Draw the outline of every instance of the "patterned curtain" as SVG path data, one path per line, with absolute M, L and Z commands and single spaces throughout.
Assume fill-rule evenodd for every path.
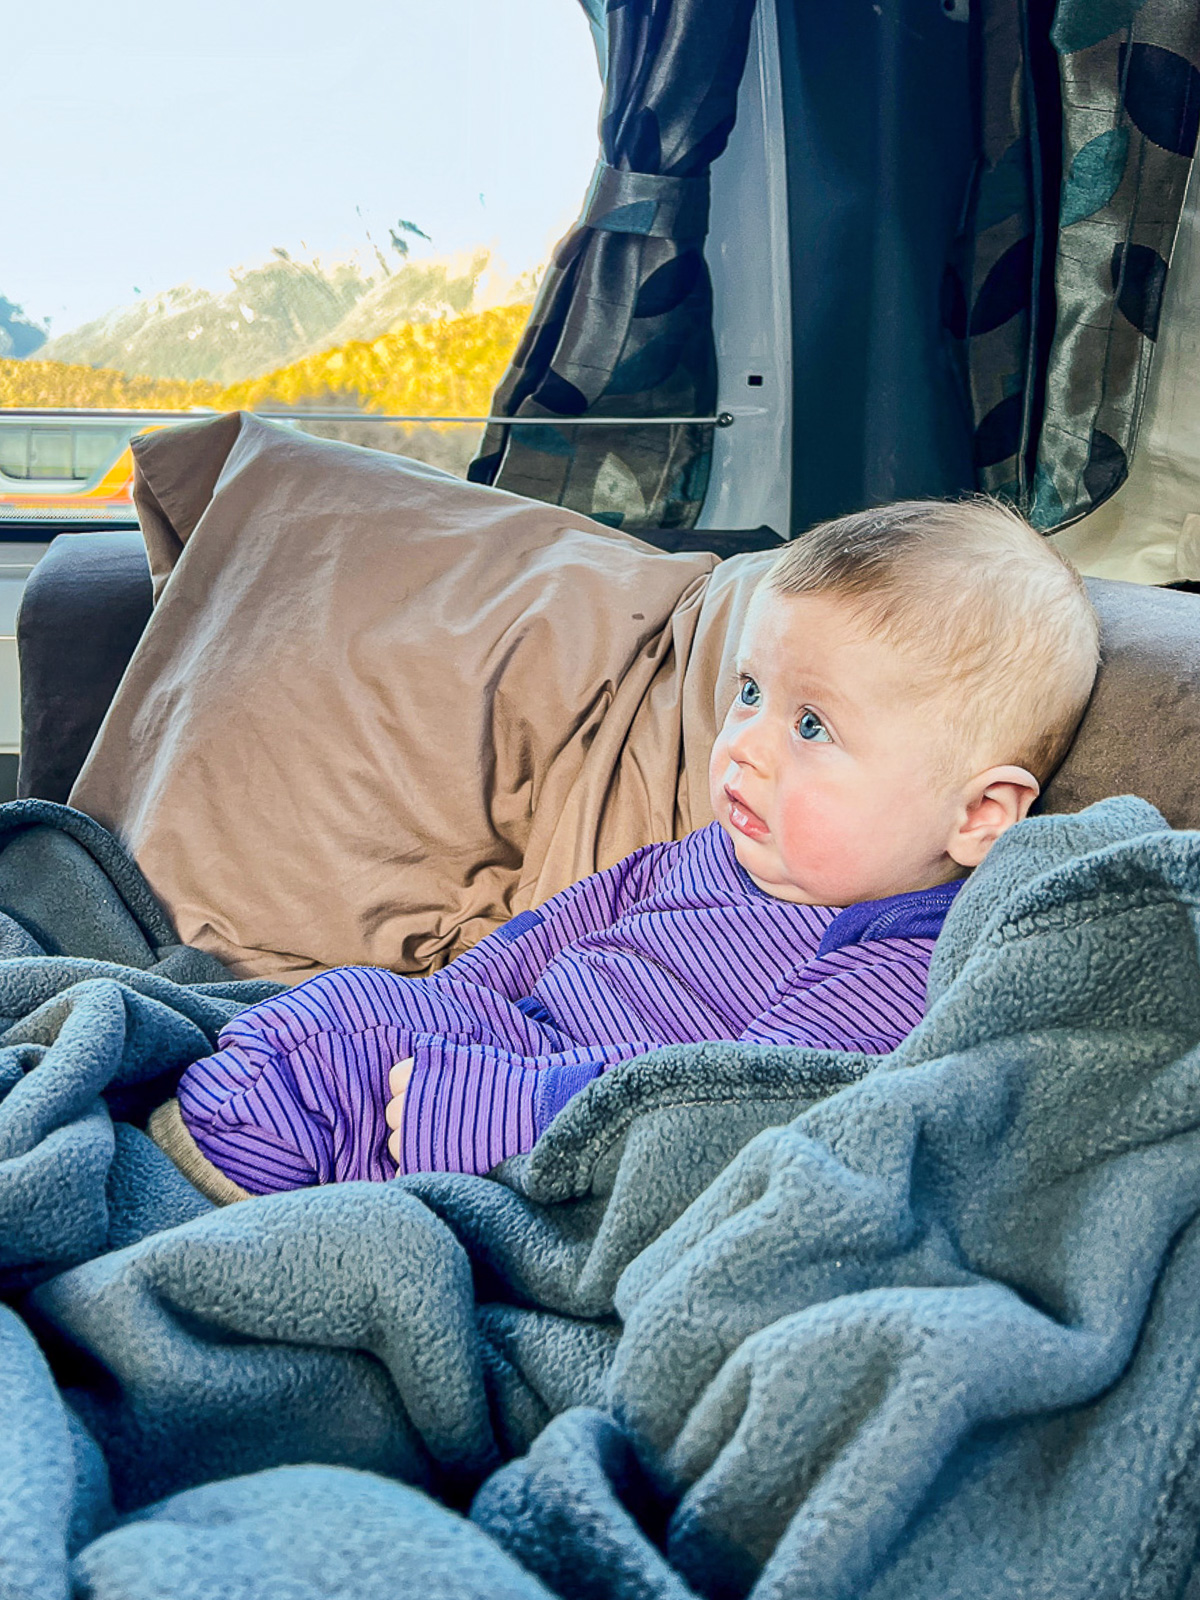
M 492 425 L 468 476 L 588 514 L 613 527 L 684 528 L 694 525 L 706 492 L 711 454 L 711 426 L 571 427 L 571 420 L 586 416 L 711 416 L 717 398 L 711 286 L 702 248 L 707 229 L 710 167 L 728 143 L 746 55 L 754 0 L 607 0 L 607 68 L 600 128 L 601 156 L 578 223 L 558 247 L 539 291 L 524 338 L 491 404 L 495 415 L 556 419 L 556 426 Z
M 1071 523 L 1110 497 L 1125 480 L 1143 403 L 1166 278 L 1200 123 L 1200 7 L 1195 0 L 1003 0 L 983 0 L 973 8 L 980 112 L 978 168 L 957 263 L 947 277 L 944 316 L 961 347 L 975 430 L 975 460 L 978 486 L 1009 498 L 1046 531 Z

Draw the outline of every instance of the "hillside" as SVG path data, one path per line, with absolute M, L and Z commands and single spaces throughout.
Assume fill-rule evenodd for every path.
M 116 310 L 45 343 L 37 352 L 39 359 L 107 369 L 150 378 L 227 385 L 264 375 L 323 349 L 376 338 L 399 323 L 428 321 L 459 315 L 472 307 L 477 282 L 489 263 L 487 251 L 468 256 L 408 264 L 367 275 L 356 261 L 325 267 L 318 260 L 298 261 L 279 251 L 269 263 L 232 275 L 232 288 L 220 295 L 185 284 Z M 0 348 L 0 356 L 33 353 Z
M 220 296 L 186 284 L 115 311 L 51 340 L 37 353 L 43 359 L 104 368 L 159 379 L 229 383 L 285 363 L 332 331 L 372 284 L 353 265 L 326 272 L 318 266 L 278 258 L 235 279 L 231 290 Z
M 375 281 L 323 342 L 295 352 L 293 360 L 318 353 L 321 348 L 335 348 L 351 342 L 372 341 L 403 323 L 426 322 L 459 316 L 469 311 L 481 309 L 475 293 L 481 276 L 489 266 L 489 252 L 482 250 L 458 259 L 409 264 Z
M 352 405 L 392 414 L 476 415 L 486 413 L 494 390 L 523 332 L 530 306 L 522 303 L 425 323 L 407 323 L 372 341 L 352 342 L 289 365 L 263 377 L 224 389 L 220 403 L 226 409 Z
M 352 407 L 384 414 L 483 415 L 528 321 L 529 304 L 517 304 L 426 322 L 407 323 L 371 341 L 355 341 L 284 366 L 258 378 L 234 385 L 161 380 L 71 363 L 42 360 L 0 359 L 0 406 L 160 409 L 314 409 Z M 384 425 L 371 429 L 370 444 L 384 448 L 412 448 L 412 438 Z M 336 425 L 346 438 L 366 443 L 362 423 Z M 453 430 L 465 449 L 467 430 Z
M 215 406 L 222 391 L 215 385 L 178 383 L 133 376 L 114 371 L 52 361 L 0 359 L 0 407 L 46 407 L 171 410 Z

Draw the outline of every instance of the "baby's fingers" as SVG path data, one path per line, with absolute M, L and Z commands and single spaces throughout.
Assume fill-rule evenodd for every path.
M 393 1097 L 402 1098 L 406 1091 L 412 1075 L 414 1064 L 414 1058 L 410 1057 L 397 1062 L 390 1070 L 389 1077 L 389 1089 Z
M 388 1141 L 388 1150 L 399 1166 L 401 1156 L 401 1136 L 406 1092 L 413 1072 L 413 1057 L 396 1063 L 389 1071 L 389 1091 L 392 1097 L 385 1108 L 385 1120 L 391 1132 Z

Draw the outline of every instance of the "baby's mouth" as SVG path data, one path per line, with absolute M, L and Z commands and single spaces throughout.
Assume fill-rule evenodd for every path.
M 725 792 L 729 808 L 730 825 L 748 837 L 756 839 L 765 837 L 769 831 L 764 820 L 748 807 L 738 794 L 727 787 Z

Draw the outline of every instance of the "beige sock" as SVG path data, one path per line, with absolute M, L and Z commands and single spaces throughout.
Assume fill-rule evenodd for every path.
M 171 1099 L 151 1113 L 147 1126 L 149 1135 L 194 1186 L 218 1206 L 255 1197 L 224 1174 L 204 1156 L 183 1121 L 177 1099 Z

